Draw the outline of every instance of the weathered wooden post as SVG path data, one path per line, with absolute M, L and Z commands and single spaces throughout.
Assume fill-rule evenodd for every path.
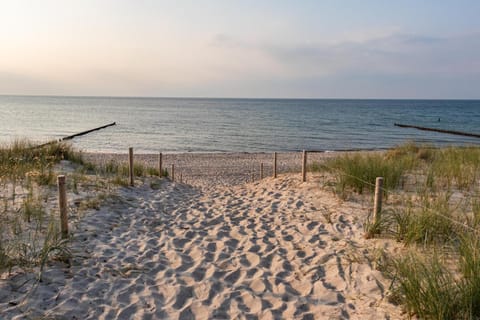
M 181 172 L 180 175 L 180 181 L 178 182 L 183 183 L 183 177 Z
M 129 149 L 129 177 L 130 183 L 129 181 L 130 186 L 134 186 L 134 166 L 133 153 L 133 149 L 131 146 Z
M 158 161 L 159 177 L 162 177 L 162 153 L 160 152 L 159 154 Z
M 171 166 L 171 180 L 174 181 L 175 181 L 175 168 L 173 163 Z
M 277 152 L 274 152 L 273 155 L 273 178 L 277 178 Z
M 303 150 L 302 157 L 302 182 L 306 182 L 306 178 L 307 170 L 306 166 L 307 164 L 307 151 L 305 150 Z
M 263 178 L 263 174 L 264 168 L 263 167 L 263 163 L 261 163 L 260 166 L 260 180 L 264 179 Z
M 57 178 L 58 188 L 58 192 L 59 200 L 58 198 L 60 214 L 61 226 L 61 235 L 62 239 L 64 239 L 68 238 L 68 225 L 67 204 L 66 193 L 65 176 L 60 174 Z
M 375 224 L 379 223 L 379 222 L 381 218 L 382 200 L 383 192 L 383 177 L 377 177 L 376 180 L 375 190 L 374 207 L 374 213 L 373 211 L 374 217 L 374 222 Z

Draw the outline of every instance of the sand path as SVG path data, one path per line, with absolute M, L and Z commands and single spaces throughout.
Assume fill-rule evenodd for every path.
M 257 319 L 396 319 L 400 317 L 400 310 L 386 302 L 385 293 L 388 282 L 363 257 L 362 218 L 367 210 L 362 204 L 345 204 L 335 199 L 330 192 L 320 190 L 316 181 L 302 184 L 296 176 L 286 175 L 274 180 L 270 178 L 254 183 L 205 191 L 163 180 L 158 188 L 152 189 L 149 183 L 136 188 L 126 188 L 99 210 L 90 214 L 78 225 L 72 245 L 74 256 L 72 267 L 68 269 L 61 265 L 49 267 L 44 273 L 42 282 L 22 304 L 14 305 L 0 302 L 7 318 L 23 319 L 29 316 L 46 316 L 58 319 Z M 24 281 L 26 275 L 19 275 L 12 283 Z

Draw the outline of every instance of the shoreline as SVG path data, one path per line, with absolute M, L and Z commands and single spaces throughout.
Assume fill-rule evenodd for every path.
M 175 179 L 179 182 L 181 173 L 181 181 L 194 186 L 208 189 L 221 186 L 232 186 L 259 180 L 261 175 L 261 164 L 263 164 L 263 178 L 273 176 L 273 153 L 238 153 L 194 153 L 162 154 L 162 168 L 167 170 L 170 174 L 172 163 L 175 167 Z M 301 172 L 302 162 L 302 152 L 277 152 L 277 174 Z M 83 155 L 85 160 L 96 165 L 104 165 L 110 162 L 114 162 L 118 164 L 128 164 L 128 154 L 104 153 L 90 153 L 84 152 Z M 346 154 L 386 152 L 384 151 L 357 151 L 353 152 L 335 152 L 329 153 L 307 152 L 307 168 L 312 165 L 321 163 L 328 159 Z M 152 168 L 158 168 L 158 154 L 134 154 L 134 162 Z
M 227 151 L 223 150 L 211 151 L 195 151 L 191 150 L 175 151 L 158 151 L 142 150 L 137 154 L 144 155 L 155 155 L 161 152 L 164 154 L 273 154 L 274 152 L 281 153 L 300 153 L 305 150 L 310 153 L 334 153 L 334 154 L 350 152 L 368 152 L 385 151 L 389 150 L 398 146 L 399 145 L 394 145 L 390 147 L 372 148 L 348 149 L 332 149 L 334 150 L 327 149 L 323 150 L 319 149 L 306 149 L 284 150 L 251 151 L 240 150 L 238 151 Z M 73 144 L 72 146 L 83 153 L 90 154 L 106 154 L 119 155 L 128 153 L 128 147 L 124 150 L 120 151 L 104 150 L 94 150 L 82 149 L 78 148 Z M 456 147 L 462 147 L 462 145 L 456 145 Z M 442 146 L 438 146 L 437 148 L 442 148 Z M 410 141 L 405 141 L 406 143 Z

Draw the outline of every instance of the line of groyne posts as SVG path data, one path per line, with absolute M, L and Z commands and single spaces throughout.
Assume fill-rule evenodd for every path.
M 58 195 L 58 202 L 60 217 L 61 236 L 64 240 L 69 237 L 67 196 L 66 195 L 66 179 L 65 175 L 57 175 Z M 378 223 L 380 221 L 381 217 L 383 190 L 383 177 L 377 177 L 376 181 L 374 199 L 374 206 L 373 211 L 374 223 Z M 134 174 L 134 154 L 133 149 L 131 146 L 128 152 L 129 174 L 129 187 L 135 187 Z M 302 163 L 301 178 L 302 182 L 307 182 L 307 158 L 308 152 L 304 149 L 302 152 Z M 272 177 L 277 179 L 277 152 L 274 152 L 272 162 Z M 162 153 L 159 153 L 158 158 L 158 168 L 159 176 L 162 177 L 165 170 L 164 171 Z M 168 175 L 173 183 L 175 180 L 175 166 L 172 162 L 169 174 Z M 264 164 L 263 161 L 260 165 L 260 179 L 264 179 Z M 182 173 L 179 173 L 179 182 L 183 183 Z M 254 174 L 252 173 L 251 181 L 254 182 Z

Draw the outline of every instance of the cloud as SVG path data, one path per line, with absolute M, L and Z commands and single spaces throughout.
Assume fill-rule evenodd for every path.
M 411 75 L 429 73 L 456 74 L 480 73 L 480 33 L 448 37 L 444 38 L 420 35 L 398 34 L 393 34 L 387 37 L 369 39 L 359 42 L 339 42 L 335 44 L 270 44 L 257 48 L 267 54 L 278 63 L 288 69 L 294 74 L 301 74 L 325 76 L 348 72 L 354 73 L 361 72 L 377 72 L 394 74 L 398 75 L 407 74 Z
M 284 38 L 259 39 L 218 32 L 209 38 L 196 39 L 195 43 L 185 41 L 172 45 L 157 47 L 148 46 L 115 51 L 115 55 L 111 56 L 112 50 L 97 47 L 95 56 L 86 51 L 60 52 L 56 61 L 39 58 L 38 51 L 19 59 L 17 67 L 10 58 L 0 67 L 0 94 L 58 94 L 91 95 L 203 96 L 264 97 L 355 97 L 479 98 L 477 85 L 480 81 L 480 33 L 457 35 L 434 36 L 426 34 L 408 34 L 395 31 L 390 33 L 374 32 L 338 37 L 337 41 L 313 39 L 309 42 Z M 20 64 L 31 58 L 30 64 Z
M 328 97 L 439 97 L 478 98 L 476 84 L 480 83 L 480 33 L 445 36 L 441 37 L 419 34 L 396 33 L 366 38 L 356 41 L 349 40 L 325 43 L 321 42 L 304 43 L 280 42 L 263 43 L 245 40 L 222 34 L 214 38 L 215 47 L 234 56 L 243 56 L 242 65 L 244 78 L 227 79 L 229 84 L 253 91 L 258 92 L 254 88 L 263 88 L 265 92 L 274 96 L 281 92 L 282 96 Z M 259 56 L 269 68 L 258 69 Z
M 241 47 L 245 47 L 245 43 L 242 43 L 240 40 L 226 34 L 221 33 L 217 33 L 213 38 L 210 43 L 211 46 L 215 47 L 232 48 Z

